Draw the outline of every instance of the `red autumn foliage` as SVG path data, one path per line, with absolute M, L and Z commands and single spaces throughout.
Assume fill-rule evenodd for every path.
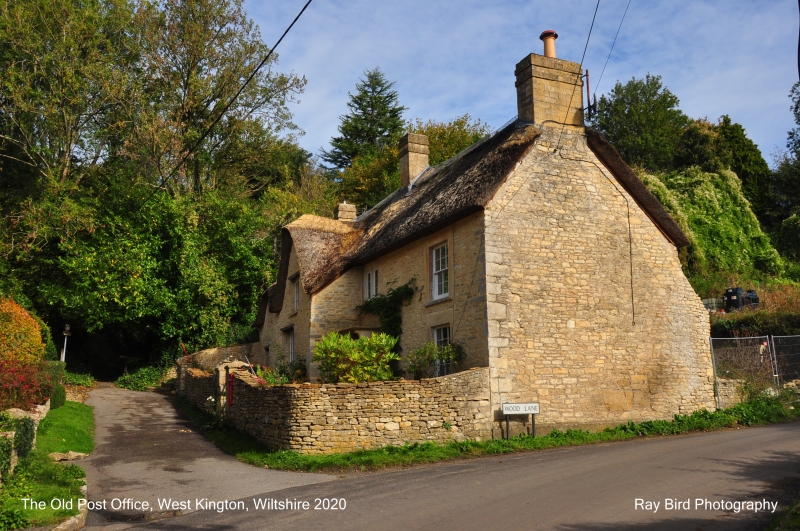
M 27 362 L 16 360 L 0 359 L 0 410 L 11 408 L 19 408 L 27 411 L 39 404 L 44 404 L 50 395 L 52 387 L 48 373 L 43 362 Z

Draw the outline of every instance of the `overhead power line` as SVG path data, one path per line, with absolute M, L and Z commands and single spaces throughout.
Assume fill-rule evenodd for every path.
M 612 53 L 623 23 L 629 7 L 631 3 L 631 0 L 629 0 L 623 15 L 611 47 L 606 61 L 602 71 L 595 88 L 598 89 L 600 85 L 603 75 Z
M 263 66 L 267 63 L 274 51 L 282 41 L 313 0 L 309 0 L 303 7 L 275 44 L 269 51 L 261 62 L 250 75 L 238 91 L 225 106 L 212 123 L 205 131 L 193 146 L 187 152 L 182 158 L 169 175 L 167 179 L 169 181 L 191 155 L 201 144 L 226 113 L 231 106 L 241 94 Z
M 597 2 L 592 21 L 587 37 L 585 47 L 579 67 L 579 77 L 582 70 L 582 64 L 583 64 L 595 21 L 599 6 L 600 0 L 597 0 Z M 572 92 L 569 104 L 566 112 L 556 148 L 557 151 L 560 146 L 560 142 L 564 131 L 574 95 L 575 89 L 578 85 L 577 81 Z

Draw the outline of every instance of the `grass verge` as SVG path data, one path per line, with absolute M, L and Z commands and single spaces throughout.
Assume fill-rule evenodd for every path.
M 800 498 L 795 498 L 791 503 L 788 508 L 772 521 L 765 531 L 800 531 Z
M 625 424 L 594 433 L 581 430 L 554 431 L 543 437 L 519 436 L 509 440 L 467 441 L 439 444 L 431 442 L 408 444 L 401 446 L 388 446 L 378 449 L 326 455 L 308 455 L 288 450 L 268 451 L 252 436 L 217 424 L 213 416 L 195 407 L 185 397 L 178 397 L 176 401 L 178 408 L 189 416 L 193 422 L 204 427 L 205 436 L 223 450 L 245 463 L 275 469 L 314 472 L 319 471 L 345 471 L 368 470 L 473 457 L 622 440 L 659 435 L 671 435 L 699 431 L 709 431 L 739 426 L 752 426 L 794 420 L 800 417 L 800 410 L 789 409 L 788 395 L 783 397 L 759 397 L 727 409 L 711 413 L 703 410 L 687 415 L 676 415 L 673 420 L 659 420 Z
M 69 516 L 77 514 L 77 499 L 81 497 L 79 489 L 84 483 L 85 471 L 77 465 L 56 463 L 49 457 L 49 453 L 75 451 L 87 453 L 94 449 L 94 421 L 91 407 L 75 402 L 67 402 L 63 407 L 51 411 L 40 424 L 37 436 L 36 447 L 25 459 L 21 460 L 12 476 L 4 479 L 3 485 L 0 489 L 0 531 L 29 527 L 55 524 Z M 34 509 L 29 502 L 26 509 L 25 498 L 45 503 L 45 509 Z M 64 500 L 67 506 L 71 503 L 72 508 L 60 507 L 51 500 Z

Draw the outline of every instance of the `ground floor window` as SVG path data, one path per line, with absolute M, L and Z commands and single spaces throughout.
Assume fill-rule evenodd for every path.
M 288 361 L 291 363 L 295 361 L 295 333 L 293 328 L 290 328 L 284 331 L 284 345 L 288 355 Z
M 450 344 L 451 340 L 451 336 L 450 325 L 433 328 L 433 338 L 436 345 L 440 347 Z M 434 370 L 435 376 L 442 376 L 453 373 L 453 363 L 450 361 L 435 360 Z

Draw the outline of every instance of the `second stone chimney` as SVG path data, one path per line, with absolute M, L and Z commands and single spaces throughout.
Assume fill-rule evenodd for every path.
M 400 139 L 399 148 L 401 187 L 406 187 L 414 180 L 428 167 L 429 161 L 429 144 L 427 136 L 418 134 L 408 133 Z
M 336 215 L 336 220 L 347 222 L 351 222 L 355 220 L 357 216 L 356 211 L 356 205 L 346 203 L 346 201 L 344 201 L 337 206 Z
M 557 126 L 563 124 L 584 127 L 583 107 L 583 85 L 582 72 L 579 64 L 555 57 L 555 40 L 558 36 L 554 30 L 546 30 L 539 37 L 544 43 L 544 55 L 531 54 L 518 63 L 515 70 L 518 108 L 518 119 L 530 121 L 540 125 L 550 125 Z

